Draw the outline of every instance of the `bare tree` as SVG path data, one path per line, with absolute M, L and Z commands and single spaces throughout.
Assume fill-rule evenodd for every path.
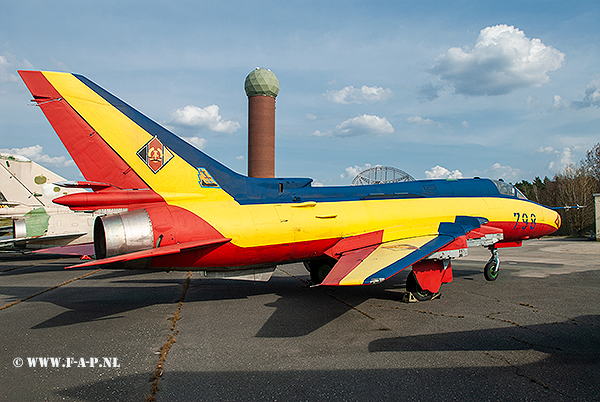
M 543 181 L 537 176 L 531 184 L 525 180 L 515 185 L 531 200 L 550 207 L 581 206 L 581 209 L 569 209 L 559 210 L 562 220 L 562 226 L 558 234 L 563 235 L 584 235 L 593 228 L 595 210 L 593 193 L 600 193 L 600 142 L 587 152 L 586 157 L 576 165 L 568 165 L 563 172 L 559 173 L 551 180 L 546 177 Z

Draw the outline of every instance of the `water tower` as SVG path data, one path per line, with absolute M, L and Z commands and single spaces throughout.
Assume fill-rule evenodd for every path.
M 253 177 L 271 178 L 275 177 L 275 100 L 279 92 L 279 82 L 274 73 L 267 69 L 257 67 L 245 78 L 245 90 L 249 100 L 248 113 L 248 176 Z

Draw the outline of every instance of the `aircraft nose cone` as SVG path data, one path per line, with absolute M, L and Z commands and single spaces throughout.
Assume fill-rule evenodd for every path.
M 561 217 L 559 213 L 555 211 L 554 211 L 556 215 L 554 223 L 555 223 L 556 229 L 557 231 L 561 226 Z
M 561 226 L 561 217 L 559 213 L 555 210 L 547 209 L 546 213 L 544 214 L 546 218 L 542 236 L 549 235 L 557 231 Z

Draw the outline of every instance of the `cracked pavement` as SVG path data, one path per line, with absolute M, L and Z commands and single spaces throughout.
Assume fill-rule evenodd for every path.
M 455 282 L 443 286 L 441 299 L 409 304 L 401 302 L 407 271 L 379 285 L 364 287 L 307 287 L 308 274 L 301 264 L 282 265 L 267 283 L 203 279 L 195 273 L 179 272 L 62 270 L 74 260 L 20 261 L 0 256 L 0 307 L 11 304 L 0 311 L 0 380 L 5 391 L 0 400 L 58 400 L 79 401 L 128 400 L 187 401 L 191 400 L 260 401 L 474 400 L 510 400 L 600 401 L 600 243 L 558 238 L 526 241 L 521 249 L 500 249 L 500 276 L 496 282 L 486 282 L 481 271 L 490 253 L 484 249 L 469 250 L 470 256 L 453 262 Z M 77 367 L 14 367 L 13 359 L 33 356 L 118 357 L 119 368 Z

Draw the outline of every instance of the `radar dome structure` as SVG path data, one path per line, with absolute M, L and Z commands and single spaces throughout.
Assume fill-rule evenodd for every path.
M 276 98 L 279 92 L 279 81 L 274 73 L 267 69 L 257 67 L 257 68 L 250 73 L 246 78 L 245 83 L 245 90 L 248 97 L 257 96 L 268 96 Z
M 365 185 L 378 184 L 391 183 L 415 181 L 413 177 L 407 173 L 399 169 L 392 167 L 379 165 L 367 169 L 359 173 L 353 180 L 351 184 L 354 185 Z

